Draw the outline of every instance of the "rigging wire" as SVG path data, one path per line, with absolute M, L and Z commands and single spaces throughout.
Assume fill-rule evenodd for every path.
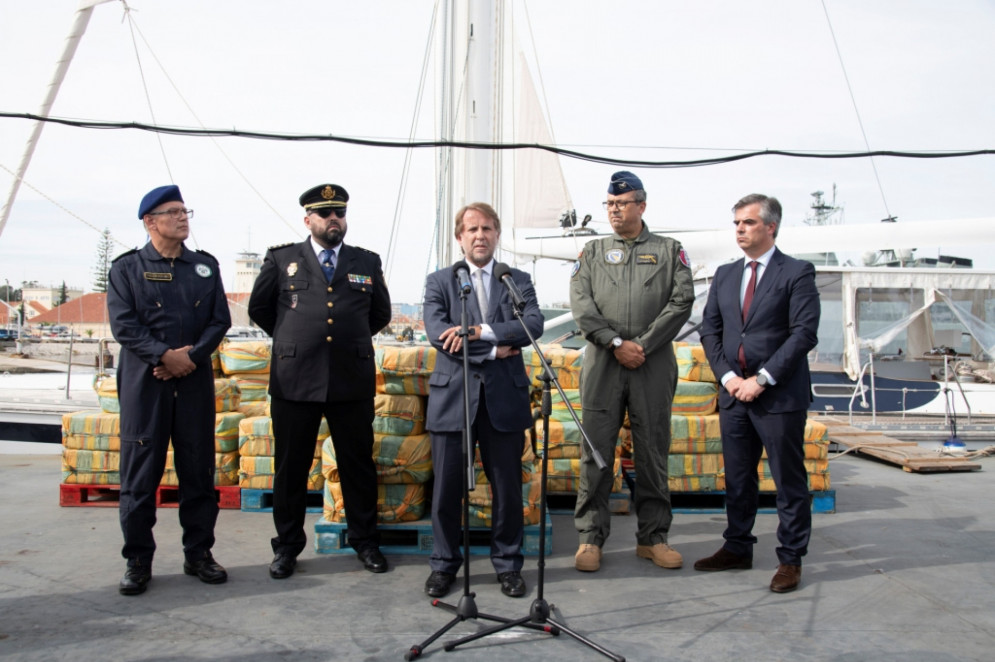
M 262 202 L 278 218 L 298 237 L 303 237 L 300 229 L 291 223 L 269 202 L 258 188 L 251 182 L 246 174 L 236 165 L 234 161 L 214 137 L 220 135 L 209 131 L 186 99 L 163 65 L 140 29 L 129 15 L 129 22 L 133 24 L 134 28 L 164 76 L 180 100 L 200 127 L 208 131 L 207 135 L 223 157 L 248 187 Z M 186 135 L 184 134 L 172 134 L 176 135 Z
M 125 0 L 120 0 L 124 8 L 124 13 L 122 18 L 122 22 L 127 21 L 140 79 L 151 119 L 153 123 L 157 123 L 149 89 L 141 59 L 135 34 L 136 27 L 131 15 L 132 10 Z M 165 148 L 161 134 L 157 134 L 156 136 L 170 183 L 175 184 L 175 180 L 172 174 Z
M 834 150 L 806 151 L 763 149 L 709 158 L 682 160 L 643 160 L 608 157 L 555 146 L 533 143 L 498 143 L 438 140 L 411 141 L 363 138 L 328 134 L 296 134 L 229 129 L 189 128 L 150 125 L 136 122 L 115 122 L 61 118 L 27 113 L 15 113 L 0 111 L 0 118 L 23 119 L 51 123 L 78 128 L 109 130 L 131 129 L 192 137 L 236 137 L 252 139 L 298 142 L 334 142 L 362 146 L 390 148 L 430 148 L 447 147 L 468 149 L 504 150 L 537 149 L 579 160 L 612 165 L 652 168 L 681 168 L 717 165 L 766 156 L 779 156 L 793 158 L 838 160 L 881 156 L 924 159 L 960 158 L 995 154 L 995 149 L 941 150 L 916 151 L 880 150 L 857 152 L 846 152 Z
M 402 172 L 388 243 L 387 261 L 385 271 L 385 277 L 389 279 L 394 262 L 395 250 L 400 222 L 400 216 L 409 177 L 411 160 L 414 150 L 410 148 L 406 150 Z M 433 12 L 422 67 L 418 90 L 416 96 L 416 102 L 409 132 L 409 142 L 414 137 L 423 99 L 427 78 L 428 67 L 430 60 L 431 48 L 435 34 L 438 0 L 436 0 L 436 8 Z
M 839 62 L 840 66 L 848 91 L 857 121 L 864 143 L 865 149 L 869 152 L 871 151 L 869 143 L 856 100 L 836 37 L 825 0 L 822 0 L 822 5 L 826 18 L 827 24 Z M 885 209 L 887 219 L 893 218 L 890 212 L 880 177 L 873 156 L 869 160 Z
M 4 164 L 0 163 L 0 168 L 6 171 L 23 185 L 29 188 L 46 200 L 64 212 L 100 234 L 103 235 L 104 231 L 72 211 L 49 196 L 18 175 Z M 131 249 L 131 246 L 110 235 L 112 240 L 126 249 Z

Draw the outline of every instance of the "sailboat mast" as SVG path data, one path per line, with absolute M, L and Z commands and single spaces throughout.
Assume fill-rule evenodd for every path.
M 40 109 L 38 115 L 44 117 L 48 116 L 82 37 L 85 32 L 95 6 L 112 0 L 82 0 L 78 8 L 61 57 L 57 63 L 56 70 Z M 45 123 L 38 120 L 34 125 L 15 175 L 8 195 L 0 214 L 0 236 L 2 234 L 20 186 L 31 160 Z

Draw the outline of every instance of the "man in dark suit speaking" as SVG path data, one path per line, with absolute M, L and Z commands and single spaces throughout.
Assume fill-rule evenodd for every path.
M 821 307 L 812 264 L 783 254 L 774 246 L 781 220 L 781 206 L 777 199 L 754 193 L 741 199 L 734 207 L 736 239 L 746 258 L 718 268 L 708 294 L 700 335 L 708 360 L 723 386 L 718 400 L 726 481 L 727 521 L 724 546 L 715 554 L 695 562 L 695 570 L 716 571 L 751 568 L 755 537 L 752 533 L 758 505 L 758 463 L 765 448 L 777 492 L 779 566 L 769 588 L 780 593 L 794 590 L 800 583 L 802 556 L 806 555 L 811 529 L 811 511 L 802 439 L 812 392 L 807 353 L 816 346 Z
M 492 495 L 491 560 L 504 595 L 521 598 L 527 590 L 520 573 L 524 559 L 520 549 L 524 533 L 521 467 L 525 430 L 533 424 L 529 404 L 529 383 L 519 348 L 530 342 L 520 322 L 514 318 L 512 299 L 506 285 L 498 280 L 493 256 L 500 238 L 500 221 L 493 207 L 484 203 L 471 203 L 456 213 L 455 234 L 463 251 L 473 290 L 466 295 L 468 320 L 470 439 L 476 441 Z M 426 334 L 438 353 L 430 384 L 426 423 L 431 436 L 434 482 L 432 505 L 433 547 L 425 592 L 432 597 L 446 596 L 463 561 L 459 545 L 462 510 L 462 433 L 465 427 L 460 288 L 452 268 L 444 268 L 427 276 L 424 312 Z M 525 302 L 522 317 L 534 338 L 542 333 L 544 323 L 528 273 L 512 268 L 508 274 L 521 292 Z
M 275 579 L 286 579 L 294 573 L 297 557 L 307 544 L 304 529 L 307 494 L 307 476 L 312 464 L 321 417 L 327 420 L 338 465 L 346 513 L 348 540 L 369 572 L 385 572 L 388 564 L 380 551 L 376 526 L 377 478 L 372 454 L 375 386 L 375 356 L 372 337 L 391 321 L 391 304 L 378 254 L 345 243 L 348 193 L 339 185 L 323 184 L 310 189 L 300 196 L 310 237 L 303 242 L 269 248 L 248 304 L 250 318 L 273 338 L 270 385 L 275 464 L 273 514 L 277 535 L 270 541 L 275 555 L 268 572 Z

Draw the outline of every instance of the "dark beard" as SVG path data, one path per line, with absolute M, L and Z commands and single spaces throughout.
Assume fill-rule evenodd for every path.
M 327 244 L 328 248 L 335 248 L 339 246 L 344 239 L 346 232 L 338 229 L 339 228 L 330 228 L 321 234 L 321 239 Z

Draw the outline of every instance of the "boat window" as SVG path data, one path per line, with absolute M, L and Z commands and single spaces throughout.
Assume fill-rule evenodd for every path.
M 939 301 L 930 308 L 930 316 L 936 348 L 948 348 L 963 356 L 972 356 L 975 360 L 986 361 L 991 359 L 965 324 L 965 320 L 974 327 L 974 334 L 986 338 L 985 330 L 978 328 L 978 322 L 982 322 L 990 326 L 995 326 L 995 296 L 988 290 L 944 289 L 943 293 L 950 299 L 957 310 L 956 314 L 945 301 Z
M 922 290 L 914 288 L 859 288 L 856 293 L 857 331 L 858 338 L 873 338 L 889 327 L 904 319 L 923 305 L 924 297 Z M 926 332 L 924 320 L 919 319 L 897 333 L 893 339 L 885 345 L 877 355 L 878 359 L 917 357 L 925 354 L 934 347 Z M 861 347 L 860 354 L 861 363 L 868 361 L 868 350 Z
M 841 279 L 839 273 L 817 273 L 816 283 L 820 294 L 821 313 L 818 334 L 818 343 L 815 349 L 810 355 L 810 362 L 828 363 L 835 365 L 841 365 L 843 360 L 844 340 L 841 330 L 843 326 L 843 313 Z

